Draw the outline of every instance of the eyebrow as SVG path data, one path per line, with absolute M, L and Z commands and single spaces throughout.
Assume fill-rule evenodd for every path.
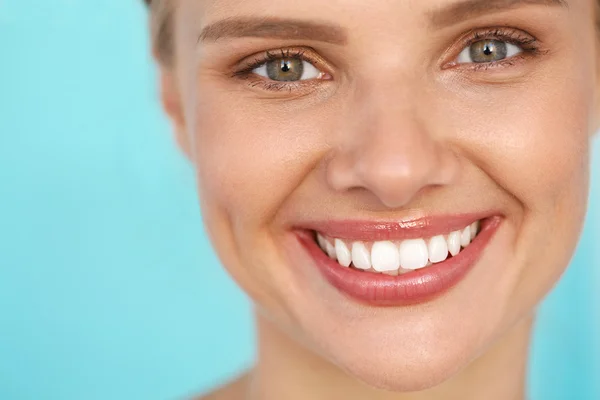
M 239 17 L 235 18 L 227 18 L 213 23 L 203 28 L 198 38 L 198 42 L 215 41 L 224 38 L 237 38 L 248 37 L 293 40 L 312 40 L 341 45 L 347 43 L 347 33 L 345 29 L 339 26 L 328 23 L 316 22 L 293 19 L 286 19 L 270 17 L 255 18 L 253 17 Z
M 566 0 L 468 0 L 456 3 L 429 12 L 429 18 L 431 23 L 434 27 L 439 28 L 455 24 L 463 21 L 467 19 L 474 18 L 492 12 L 497 12 L 511 9 L 527 5 L 558 6 L 568 8 L 568 4 Z

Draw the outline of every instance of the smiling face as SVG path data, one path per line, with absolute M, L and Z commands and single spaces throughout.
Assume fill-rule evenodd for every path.
M 536 1 L 379 0 L 337 0 L 329 3 L 318 0 L 165 0 L 173 12 L 174 58 L 162 67 L 164 105 L 175 124 L 181 146 L 195 164 L 205 227 L 226 269 L 271 321 L 308 349 L 370 385 L 398 390 L 419 390 L 449 379 L 497 342 L 511 327 L 527 316 L 558 279 L 571 259 L 584 218 L 588 189 L 588 144 L 595 124 L 596 34 L 592 0 Z

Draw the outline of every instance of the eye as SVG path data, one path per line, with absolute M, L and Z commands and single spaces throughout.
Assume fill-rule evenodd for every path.
M 523 49 L 516 45 L 505 41 L 490 39 L 476 41 L 467 47 L 458 55 L 457 63 L 461 64 L 470 63 L 490 63 L 499 61 L 510 58 L 523 52 Z
M 290 58 L 277 58 L 269 60 L 252 70 L 253 73 L 264 77 L 274 81 L 279 81 L 283 82 L 288 81 L 297 81 L 315 79 L 319 78 L 324 74 L 309 62 L 297 57 L 292 57 Z

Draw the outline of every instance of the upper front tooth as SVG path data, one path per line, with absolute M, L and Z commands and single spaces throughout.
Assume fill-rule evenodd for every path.
M 354 242 L 352 246 L 352 262 L 355 267 L 359 269 L 367 270 L 371 268 L 371 263 L 369 250 L 366 247 L 363 242 Z
M 448 248 L 451 255 L 454 256 L 458 255 L 460 251 L 461 245 L 461 233 L 460 231 L 456 231 L 451 233 L 448 237 Z
M 471 228 L 472 227 L 468 226 L 461 232 L 461 245 L 462 247 L 466 247 L 470 244 L 471 240 Z
M 428 250 L 427 245 L 423 239 L 415 239 L 413 240 L 406 240 L 401 243 L 399 250 L 400 260 L 400 264 L 403 269 L 416 270 L 425 267 L 429 260 Z
M 338 261 L 341 266 L 347 267 L 352 263 L 352 257 L 350 251 L 346 245 L 343 241 L 339 239 L 335 239 L 335 249 Z
M 398 270 L 400 263 L 400 255 L 395 244 L 389 241 L 379 241 L 374 243 L 371 252 L 371 259 L 373 268 L 378 272 L 382 272 Z
M 429 260 L 433 263 L 438 263 L 446 260 L 448 256 L 448 246 L 447 242 L 442 235 L 436 236 L 430 239 L 428 246 Z
M 330 258 L 337 259 L 340 265 L 348 267 L 352 264 L 356 269 L 368 270 L 372 268 L 378 272 L 392 272 L 401 268 L 411 270 L 419 269 L 432 264 L 445 261 L 449 255 L 455 256 L 459 254 L 462 247 L 467 247 L 479 231 L 480 222 L 476 221 L 464 229 L 450 233 L 447 237 L 440 235 L 427 239 L 414 239 L 401 242 L 399 248 L 392 241 L 382 241 L 374 242 L 370 252 L 364 242 L 353 242 L 351 248 L 340 239 L 333 239 L 335 244 L 332 244 L 320 234 L 317 234 L 317 241 L 319 245 Z

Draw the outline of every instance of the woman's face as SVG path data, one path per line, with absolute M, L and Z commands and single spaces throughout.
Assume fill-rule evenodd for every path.
M 531 315 L 534 307 L 556 282 L 572 256 L 584 218 L 588 188 L 589 139 L 595 127 L 596 59 L 595 5 L 592 0 L 382 0 L 366 2 L 362 0 L 166 0 L 176 3 L 174 69 L 163 68 L 163 100 L 176 125 L 179 142 L 195 164 L 205 226 L 226 269 L 252 298 L 260 312 L 304 346 L 370 385 L 398 390 L 414 390 L 431 387 L 453 376 L 495 343 L 515 324 Z M 481 231 L 472 242 L 462 229 L 478 221 Z M 321 234 L 325 252 L 316 246 L 316 231 Z M 454 247 L 464 239 L 462 257 Z M 325 256 L 327 246 L 339 263 Z

